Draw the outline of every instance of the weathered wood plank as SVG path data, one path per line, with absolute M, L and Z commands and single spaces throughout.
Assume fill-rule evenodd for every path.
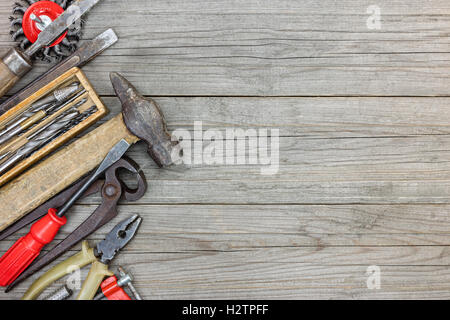
M 169 252 L 205 250 L 203 245 L 209 242 L 212 250 L 240 250 L 253 247 L 297 247 L 338 246 L 416 246 L 449 245 L 448 232 L 450 225 L 450 205 L 274 205 L 138 205 L 124 202 L 119 208 L 120 215 L 89 238 L 98 240 L 122 218 L 131 213 L 140 213 L 144 219 L 138 237 L 146 240 L 151 250 Z M 62 239 L 94 211 L 97 205 L 77 205 L 71 211 L 68 224 L 62 228 L 56 239 Z M 9 238 L 10 242 L 29 231 L 27 227 Z M 7 244 L 0 244 L 0 251 L 7 248 Z
M 137 236 L 115 260 L 115 264 L 123 265 L 135 275 L 138 287 L 145 298 L 187 298 L 189 293 L 196 292 L 196 298 L 324 298 L 445 298 L 448 291 L 447 272 L 449 262 L 448 246 L 435 245 L 440 241 L 444 241 L 448 227 L 448 206 L 215 206 L 131 206 L 120 207 L 121 216 L 133 212 L 138 212 L 144 216 L 144 222 Z M 379 265 L 382 273 L 382 290 L 368 290 L 366 286 L 366 268 L 370 265 Z M 71 214 L 69 228 L 65 227 L 60 237 L 73 229 L 74 225 L 90 213 L 94 207 L 77 206 Z M 0 298 L 9 299 L 20 296 L 30 283 L 30 279 L 9 295 L 0 292 Z M 90 238 L 91 243 L 98 241 L 115 222 L 111 222 Z M 9 239 L 0 243 L 0 251 L 6 250 L 14 239 Z M 87 270 L 83 270 L 82 276 L 86 275 Z M 74 253 L 75 249 L 65 256 Z
M 447 203 L 450 185 L 449 168 L 445 156 L 448 152 L 446 147 L 450 142 L 448 136 L 420 136 L 408 138 L 320 139 L 307 139 L 288 137 L 280 137 L 280 161 L 279 172 L 274 175 L 261 175 L 261 165 L 184 165 L 165 170 L 158 169 L 145 152 L 144 145 L 140 144 L 132 148 L 128 154 L 141 165 L 149 181 L 149 190 L 139 203 L 201 203 L 260 204 L 280 203 L 294 204 L 397 203 Z M 94 201 L 100 200 L 94 197 Z
M 161 98 L 157 99 L 167 115 L 171 130 L 185 128 L 192 131 L 193 121 L 205 119 L 204 129 L 215 128 L 222 130 L 231 127 L 240 128 L 239 118 L 244 118 L 243 128 L 280 128 L 280 162 L 278 174 L 271 176 L 261 176 L 261 165 L 194 165 L 163 170 L 159 170 L 145 153 L 142 145 L 134 147 L 128 154 L 140 164 L 150 181 L 150 190 L 140 203 L 343 203 L 448 203 L 450 168 L 447 159 L 449 152 L 447 147 L 450 143 L 446 130 L 446 99 L 416 99 L 405 98 L 399 109 L 383 117 L 385 99 L 371 98 L 336 99 L 347 101 L 339 107 L 339 101 L 326 100 L 338 120 L 329 115 L 329 123 L 320 121 L 321 113 L 325 119 L 330 110 L 320 108 L 320 99 L 276 99 L 220 98 Z M 118 112 L 119 104 L 116 98 L 109 98 L 105 100 L 113 111 L 112 115 Z M 252 106 L 261 105 L 265 112 L 250 111 Z M 295 125 L 295 115 L 298 119 L 305 118 L 304 124 Z M 428 107 L 422 107 L 422 100 L 432 100 Z M 279 105 L 282 112 L 273 111 L 272 105 Z M 243 110 L 235 114 L 242 101 Z M 353 105 L 352 110 L 346 113 L 345 108 Z M 313 127 L 310 137 L 307 132 L 309 127 Z M 314 110 L 318 110 L 319 116 L 314 116 Z M 365 99 L 369 101 L 368 108 L 364 103 Z M 396 99 L 386 99 L 395 104 Z M 361 113 L 361 124 L 357 117 Z M 188 120 L 182 120 L 185 113 Z M 341 111 L 343 117 L 337 118 Z M 187 112 L 181 113 L 186 106 Z M 250 117 L 254 112 L 255 120 Z
M 380 265 L 381 273 L 381 290 L 367 290 L 367 273 L 368 261 L 358 261 L 362 264 L 324 265 L 318 264 L 279 262 L 278 257 L 286 255 L 294 250 L 278 249 L 275 256 L 263 254 L 262 260 L 248 259 L 258 252 L 218 252 L 187 255 L 183 254 L 138 254 L 128 251 L 117 257 L 113 265 L 121 265 L 134 274 L 136 286 L 145 298 L 150 299 L 223 299 L 249 299 L 274 298 L 297 299 L 301 298 L 368 299 L 396 298 L 401 299 L 449 299 L 449 277 L 448 266 L 412 266 Z M 23 294 L 27 287 L 25 282 L 8 295 L 1 292 L 0 297 L 7 299 L 18 298 Z M 47 292 L 64 283 L 63 279 L 54 284 Z M 87 275 L 88 267 L 81 271 L 82 280 Z M 341 250 L 337 247 L 334 252 L 339 255 Z
M 426 5 L 417 0 L 410 2 L 381 0 L 376 3 L 381 9 L 382 26 L 380 30 L 372 30 L 367 27 L 369 1 L 322 1 L 319 6 L 316 1 L 254 0 L 242 5 L 241 1 L 168 1 L 151 2 L 110 0 L 95 7 L 87 19 L 85 35 L 88 39 L 112 25 L 122 40 L 84 69 L 101 95 L 113 93 L 107 76 L 110 71 L 122 72 L 148 95 L 207 95 L 304 96 L 351 95 L 426 96 L 449 95 L 450 56 L 448 49 L 450 44 L 447 33 L 450 16 L 450 5 L 444 0 L 428 1 Z M 0 6 L 0 29 L 7 30 L 11 4 L 5 3 Z M 36 70 L 22 81 L 22 85 L 47 68 L 42 63 Z M 3 32 L 0 39 L 3 48 L 10 44 L 8 32 Z
M 201 121 L 203 130 L 212 129 L 223 130 L 227 128 L 280 129 L 280 136 L 298 136 L 304 138 L 326 138 L 381 137 L 429 135 L 440 135 L 449 134 L 450 128 L 449 98 L 244 98 L 203 97 L 187 98 L 156 97 L 155 99 L 163 111 L 170 130 L 181 129 L 193 130 L 195 121 Z M 119 100 L 114 97 L 104 97 L 103 101 L 111 111 L 110 117 L 120 112 L 121 108 Z
M 114 114 L 119 110 L 118 99 L 106 96 L 113 94 L 108 75 L 110 71 L 121 71 L 146 95 L 155 96 L 167 117 L 171 130 L 184 128 L 192 132 L 194 121 L 203 121 L 203 129 L 262 128 L 280 129 L 280 170 L 275 176 L 261 176 L 259 166 L 196 165 L 159 170 L 145 154 L 143 146 L 136 146 L 128 153 L 144 168 L 150 187 L 147 195 L 136 203 L 120 206 L 120 217 L 133 213 L 143 214 L 144 222 L 136 238 L 113 263 L 123 265 L 135 275 L 137 287 L 145 298 L 235 298 L 407 298 L 450 298 L 448 196 L 450 187 L 448 106 L 449 98 L 412 98 L 396 96 L 449 96 L 450 63 L 448 29 L 450 21 L 450 3 L 445 0 L 378 1 L 382 16 L 382 30 L 370 30 L 366 26 L 368 1 L 300 1 L 278 0 L 221 1 L 217 0 L 169 1 L 109 0 L 101 3 L 89 14 L 85 30 L 85 39 L 91 38 L 108 27 L 114 27 L 122 40 L 83 69 Z M 57 236 L 60 240 L 91 212 L 100 199 L 94 196 L 79 202 L 69 217 L 71 223 Z M 366 268 L 372 264 L 381 266 L 381 290 L 367 290 Z M 6 30 L 12 3 L 2 2 L 0 6 L 0 29 Z M 31 282 L 27 281 L 11 294 L 0 293 L 0 299 L 18 298 Z M 101 239 L 119 217 L 90 237 L 92 244 Z M 39 62 L 35 70 L 20 83 L 18 88 L 49 67 Z M 0 252 L 4 252 L 23 231 L 0 243 Z M 0 53 L 11 43 L 6 31 L 0 35 Z M 260 98 L 216 96 L 265 96 Z M 306 96 L 302 98 L 282 98 L 278 96 Z M 370 97 L 375 95 L 394 96 L 390 98 Z M 364 97 L 323 97 L 353 95 Z M 190 98 L 169 96 L 203 96 Z

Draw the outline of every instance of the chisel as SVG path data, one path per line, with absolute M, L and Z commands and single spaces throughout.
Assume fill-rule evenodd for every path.
M 112 29 L 108 29 L 93 39 L 85 42 L 69 57 L 56 65 L 46 72 L 35 79 L 26 86 L 0 105 L 0 115 L 6 112 L 27 98 L 42 87 L 60 76 L 69 70 L 74 67 L 81 67 L 85 65 L 108 48 L 118 41 L 118 37 Z
M 69 7 L 40 33 L 37 40 L 27 49 L 25 51 L 21 51 L 18 47 L 13 47 L 1 58 L 0 65 L 0 97 L 7 93 L 16 82 L 28 72 L 32 69 L 32 56 L 41 49 L 51 44 L 58 38 L 76 21 L 85 13 L 101 0 L 77 0 Z

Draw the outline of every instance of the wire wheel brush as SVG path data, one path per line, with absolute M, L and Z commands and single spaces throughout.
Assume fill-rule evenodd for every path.
M 37 38 L 39 34 L 43 29 L 60 15 L 75 0 L 54 0 L 50 1 L 44 0 L 22 0 L 15 3 L 12 11 L 10 31 L 11 36 L 14 41 L 19 42 L 19 47 L 23 50 L 27 49 Z M 83 22 L 81 20 L 76 22 L 65 33 L 50 46 L 44 48 L 35 54 L 34 58 L 49 62 L 57 62 L 68 56 L 76 50 L 78 42 L 81 39 L 82 27 Z

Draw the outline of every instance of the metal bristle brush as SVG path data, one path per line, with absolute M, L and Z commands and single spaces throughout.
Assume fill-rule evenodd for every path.
M 25 33 L 24 26 L 29 29 L 38 29 L 46 26 L 46 22 L 53 20 L 49 17 L 53 17 L 60 11 L 55 7 L 59 6 L 61 11 L 66 10 L 75 0 L 51 0 L 54 4 L 49 6 L 48 1 L 32 0 L 16 0 L 10 20 L 10 33 L 13 40 L 18 42 L 21 49 L 24 50 L 31 46 L 32 42 L 27 37 Z M 39 51 L 36 57 L 47 62 L 59 61 L 73 52 L 76 48 L 81 38 L 83 21 L 82 19 L 79 23 L 75 23 L 69 27 L 66 37 L 59 43 L 53 46 L 47 46 Z M 37 22 L 33 20 L 33 14 L 41 16 Z M 41 27 L 42 21 L 44 25 Z

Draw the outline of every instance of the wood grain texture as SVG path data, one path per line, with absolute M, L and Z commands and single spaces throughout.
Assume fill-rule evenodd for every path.
M 0 97 L 2 96 L 10 90 L 19 79 L 18 76 L 13 73 L 10 69 L 4 62 L 0 60 Z
M 0 188 L 8 182 L 49 155 L 69 141 L 76 137 L 99 120 L 106 115 L 108 111 L 99 98 L 89 82 L 83 73 L 79 68 L 72 68 L 72 69 L 40 89 L 40 90 L 20 103 L 6 114 L 0 115 L 0 124 L 7 123 L 19 115 L 34 102 L 47 95 L 54 90 L 62 85 L 67 86 L 69 82 L 78 81 L 87 92 L 82 96 L 47 117 L 45 111 L 40 118 L 46 117 L 41 121 L 36 121 L 37 124 L 19 136 L 21 137 L 4 143 L 0 147 L 2 153 L 6 150 L 13 152 L 17 150 L 29 141 L 28 138 L 37 132 L 41 128 L 50 123 L 69 110 L 75 105 L 80 102 L 82 97 L 87 101 L 77 108 L 80 114 L 84 112 L 93 105 L 98 109 L 86 119 L 65 133 L 53 140 L 48 144 L 38 150 L 31 156 L 19 162 L 0 177 Z M 0 208 L 0 215 L 5 211 Z
M 111 0 L 94 8 L 87 19 L 85 37 L 91 38 L 109 27 L 114 27 L 120 38 L 118 43 L 84 69 L 100 94 L 114 94 L 107 75 L 111 71 L 123 72 L 134 83 L 142 87 L 147 95 L 232 96 L 250 95 L 263 96 L 359 95 L 420 96 L 449 95 L 448 81 L 450 68 L 448 31 L 450 6 L 447 0 L 418 1 L 381 0 L 376 3 L 381 8 L 382 24 L 380 31 L 367 28 L 367 8 L 374 3 L 368 0 L 320 1 L 256 0 L 246 1 L 196 0 L 185 3 L 181 0 L 171 1 Z M 13 4 L 6 1 L 0 4 L 0 15 L 7 18 Z M 22 81 L 22 85 L 44 70 L 45 66 L 41 64 Z M 0 37 L 0 44 L 10 44 L 10 39 L 6 31 Z M 7 30 L 9 20 L 1 19 L 0 30 Z
M 123 122 L 122 115 L 120 114 L 100 127 L 63 148 L 7 184 L 0 191 L 0 231 L 5 228 L 65 189 L 97 167 L 112 147 L 122 139 L 133 145 L 138 139 L 129 132 Z
M 203 129 L 264 128 L 280 130 L 280 165 L 277 175 L 262 176 L 259 165 L 188 165 L 159 170 L 138 143 L 127 153 L 143 167 L 149 183 L 148 193 L 136 203 L 121 203 L 119 217 L 90 237 L 91 245 L 101 239 L 118 220 L 128 214 L 139 213 L 145 218 L 138 235 L 113 262 L 134 273 L 138 290 L 147 299 L 234 299 L 238 298 L 307 299 L 450 299 L 449 199 L 450 187 L 449 144 L 450 1 L 444 0 L 419 1 L 381 0 L 375 2 L 381 9 L 382 26 L 380 30 L 367 29 L 367 8 L 375 3 L 365 0 L 320 1 L 262 0 L 124 1 L 108 0 L 95 7 L 87 18 L 84 37 L 89 40 L 110 26 L 119 34 L 120 41 L 82 69 L 114 116 L 121 109 L 109 82 L 109 71 L 120 71 L 146 96 L 155 97 L 167 119 L 170 130 L 185 129 L 192 133 L 195 121 L 201 121 Z M 57 239 L 62 239 L 96 208 L 100 200 L 97 195 L 78 202 Z M 367 290 L 367 268 L 370 264 L 381 267 L 381 290 Z M 0 30 L 7 30 L 11 3 L 0 2 Z M 39 62 L 33 71 L 20 82 L 15 91 L 49 67 Z M 2 299 L 19 298 L 29 284 L 28 280 L 10 294 L 0 293 Z M 5 251 L 26 229 L 0 243 L 0 251 Z M 0 34 L 0 52 L 12 43 L 6 31 Z M 133 177 L 123 176 L 129 184 Z

